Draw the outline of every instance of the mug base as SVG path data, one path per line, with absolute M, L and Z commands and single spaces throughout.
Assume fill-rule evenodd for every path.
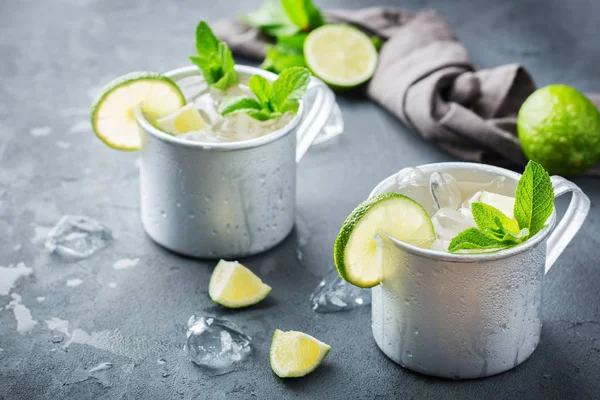
M 388 351 L 381 345 L 377 339 L 377 335 L 374 335 L 375 342 L 380 350 L 391 360 L 402 367 L 414 372 L 430 376 L 447 379 L 458 380 L 476 379 L 490 377 L 510 370 L 525 362 L 533 353 L 539 343 L 521 358 L 516 362 L 498 366 L 477 370 L 471 370 L 467 367 L 458 365 L 456 367 L 456 371 L 443 371 L 439 370 L 439 365 L 434 366 L 430 369 L 423 365 L 419 360 L 414 357 L 409 360 L 404 360 L 398 359 L 395 355 Z
M 153 235 L 142 221 L 142 225 L 146 234 L 156 243 L 162 247 L 177 254 L 188 257 L 194 258 L 214 260 L 225 259 L 241 258 L 258 254 L 269 250 L 277 246 L 285 240 L 290 234 L 294 227 L 294 223 L 289 229 L 282 237 L 282 238 L 271 243 L 264 247 L 241 252 L 231 253 L 206 252 L 187 249 L 172 245 L 162 241 Z

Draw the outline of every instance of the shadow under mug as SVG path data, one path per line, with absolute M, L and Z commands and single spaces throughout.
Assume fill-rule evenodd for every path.
M 382 283 L 372 290 L 372 331 L 377 345 L 390 358 L 404 367 L 424 374 L 447 378 L 463 379 L 484 377 L 500 373 L 515 367 L 527 359 L 534 351 L 540 340 L 543 277 L 577 232 L 586 218 L 590 205 L 588 197 L 574 184 L 561 177 L 551 177 L 556 197 L 572 191 L 572 200 L 562 219 L 554 229 L 556 214 L 552 214 L 546 227 L 524 243 L 509 249 L 489 254 L 449 254 L 420 248 L 386 237 L 382 239 L 392 258 L 383 264 Z M 449 172 L 458 180 L 486 182 L 503 175 L 514 189 L 520 177 L 518 173 L 489 165 L 466 163 L 438 163 L 418 167 L 428 176 L 434 172 Z M 371 192 L 371 196 L 393 190 L 396 176 L 389 176 Z
M 264 251 L 278 244 L 292 231 L 295 218 L 296 184 L 296 165 L 325 126 L 335 104 L 335 97 L 332 91 L 320 81 L 312 77 L 307 91 L 317 91 L 312 104 L 307 113 L 302 112 L 307 105 L 302 100 L 297 115 L 284 127 L 261 137 L 238 142 L 210 143 L 186 141 L 160 131 L 147 121 L 138 106 L 136 115 L 141 137 L 140 193 L 142 223 L 146 232 L 154 241 L 175 252 L 195 257 L 210 258 L 243 257 Z M 260 75 L 272 82 L 278 75 L 254 67 L 235 65 L 236 72 L 245 75 Z M 166 75 L 175 81 L 200 74 L 196 66 L 169 71 Z

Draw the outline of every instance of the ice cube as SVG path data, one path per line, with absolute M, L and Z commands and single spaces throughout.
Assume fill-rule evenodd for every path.
M 461 193 L 456 180 L 453 176 L 445 172 L 435 172 L 431 174 L 429 182 L 430 191 L 434 202 L 438 209 L 445 208 L 449 208 L 455 210 L 460 207 L 462 198 Z
M 478 202 L 481 196 L 482 192 L 478 191 L 469 198 L 462 203 L 460 211 L 462 212 L 464 208 L 465 209 L 470 211 L 471 210 L 471 206 L 473 202 Z
M 315 290 L 310 296 L 310 300 L 313 311 L 320 313 L 329 313 L 347 310 L 366 305 L 371 303 L 371 295 L 369 290 L 359 288 L 348 283 L 341 278 L 335 269 L 329 274 L 323 278 Z
M 208 373 L 215 375 L 223 374 L 232 371 L 234 367 L 245 359 L 251 352 L 251 338 L 240 330 L 236 325 L 225 319 L 208 316 L 191 316 L 188 322 L 187 341 L 184 349 L 193 362 L 204 369 Z
M 449 241 L 456 236 L 456 235 L 464 230 L 475 226 L 475 223 L 473 219 L 470 215 L 465 215 L 463 212 L 447 208 L 440 208 L 432 217 L 432 222 L 436 233 L 439 239 L 443 241 Z
M 55 227 L 51 228 L 45 243 L 45 247 L 51 252 L 67 260 L 76 260 L 86 258 L 107 246 L 113 238 L 111 230 L 107 227 L 95 220 L 85 216 L 66 215 L 61 218 Z
M 194 101 L 197 98 L 203 94 L 208 90 L 208 86 L 206 82 L 202 76 L 190 76 L 177 81 L 177 85 L 180 89 L 188 102 Z
M 217 107 L 215 100 L 210 93 L 205 93 L 197 97 L 194 101 L 194 105 L 200 113 L 211 125 L 215 125 L 223 121 L 223 116 L 218 112 Z
M 418 168 L 404 168 L 395 175 L 395 179 L 393 185 L 381 189 L 382 193 L 387 191 L 401 194 L 407 196 L 421 205 L 430 216 L 437 211 L 429 193 L 428 181 L 426 175 Z
M 432 250 L 443 252 L 447 252 L 450 241 L 448 240 L 443 240 L 439 238 L 438 237 L 432 244 L 430 248 Z

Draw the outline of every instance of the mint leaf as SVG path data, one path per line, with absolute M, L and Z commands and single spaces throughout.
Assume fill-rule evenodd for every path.
M 378 53 L 383 45 L 383 41 L 379 36 L 375 35 L 370 37 L 370 40 L 374 46 Z
M 260 103 L 261 107 L 269 111 L 274 111 L 274 110 L 271 104 L 271 100 L 273 97 L 273 88 L 270 82 L 265 78 L 259 75 L 255 75 L 250 78 L 248 86 L 252 91 L 255 95 Z
M 261 68 L 277 73 L 281 73 L 284 69 L 296 66 L 304 67 L 306 65 L 303 53 L 303 44 L 308 34 L 301 32 L 291 35 L 281 35 L 277 37 L 277 41 L 275 45 L 266 45 L 265 58 L 261 66 Z
M 453 238 L 448 247 L 448 251 L 452 253 L 462 250 L 499 250 L 511 246 L 508 244 L 504 243 L 497 239 L 484 233 L 476 228 L 470 228 L 463 231 Z
M 554 203 L 554 192 L 550 178 L 548 174 L 541 165 L 533 161 L 529 161 L 521 178 L 517 186 L 515 203 L 514 208 L 514 214 L 515 218 L 518 222 L 520 228 L 527 228 L 531 237 L 544 227 L 546 221 L 553 211 Z
M 219 112 L 223 115 L 227 115 L 232 113 L 241 111 L 246 112 L 251 109 L 258 110 L 262 110 L 261 104 L 255 99 L 251 97 L 245 96 L 241 96 L 237 97 L 234 97 L 225 101 L 221 104 L 219 108 Z
M 289 19 L 303 31 L 308 31 L 325 24 L 326 22 L 320 10 L 313 4 L 312 0 L 281 0 L 281 3 Z
M 299 32 L 292 35 L 281 35 L 277 36 L 277 44 L 285 47 L 290 50 L 293 49 L 303 53 L 304 42 L 308 34 L 303 32 Z
M 291 35 L 298 31 L 298 28 L 288 17 L 280 2 L 270 1 L 265 1 L 258 9 L 244 16 L 240 17 L 243 21 L 256 28 L 268 35 L 272 36 L 285 35 Z
M 504 243 L 514 245 L 524 242 L 529 236 L 529 231 L 527 228 L 523 228 L 516 234 L 515 234 L 511 232 L 507 232 L 499 239 Z
M 296 112 L 299 106 L 299 101 L 306 91 L 310 78 L 310 73 L 306 68 L 300 67 L 286 68 L 273 83 L 274 98 L 272 102 L 272 105 L 275 110 L 284 113 L 288 111 Z
M 228 46 L 217 38 L 205 21 L 200 21 L 196 29 L 196 45 L 197 55 L 190 56 L 189 59 L 200 68 L 205 80 L 209 85 L 219 89 L 224 90 L 237 83 L 237 75 L 234 68 L 235 62 L 232 54 Z
M 219 110 L 223 116 L 236 112 L 243 112 L 247 114 L 251 117 L 262 121 L 278 117 L 287 112 L 296 112 L 299 106 L 299 101 L 306 91 L 310 77 L 310 73 L 306 68 L 298 67 L 285 69 L 272 84 L 266 79 L 259 75 L 252 76 L 249 81 L 249 87 L 257 98 L 244 97 L 240 97 L 232 99 L 224 103 Z
M 484 203 L 478 202 L 473 202 L 471 206 L 473 217 L 479 229 L 484 231 L 497 232 L 500 236 L 504 236 L 505 233 L 511 233 L 516 235 L 519 231 L 519 226 L 516 220 L 510 218 L 494 207 Z
M 296 66 L 305 67 L 305 61 L 303 53 L 293 48 L 280 45 L 267 45 L 264 60 L 260 67 L 263 69 L 273 72 L 278 73 L 282 72 L 284 69 Z

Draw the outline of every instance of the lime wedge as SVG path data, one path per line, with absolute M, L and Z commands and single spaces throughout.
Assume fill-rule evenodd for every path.
M 494 207 L 499 210 L 511 219 L 514 218 L 513 209 L 514 211 L 515 198 L 494 193 L 483 191 L 480 196 L 479 201 L 486 204 Z
M 360 204 L 345 220 L 337 237 L 334 247 L 334 256 L 336 267 L 341 277 L 350 283 L 358 287 L 369 288 L 377 285 L 381 282 L 382 264 L 386 257 L 381 253 L 385 251 L 385 246 L 381 246 L 374 235 L 381 230 L 397 240 L 428 249 L 436 237 L 431 219 L 421 205 L 406 196 L 394 193 L 385 193 L 373 197 Z
M 370 79 L 376 69 L 378 57 L 377 51 L 369 37 L 357 29 L 343 24 L 330 24 L 317 28 L 308 35 L 304 43 L 304 53 L 307 65 L 313 74 L 334 88 L 350 88 L 358 86 Z
M 157 119 L 172 113 L 185 105 L 185 98 L 175 83 L 168 78 L 158 73 L 152 72 L 134 72 L 118 78 L 106 85 L 93 103 L 91 110 L 91 121 L 95 134 L 106 144 L 115 149 L 132 151 L 140 149 L 140 139 L 134 115 L 134 107 L 141 103 L 142 111 L 152 123 Z
M 315 370 L 321 363 L 330 351 L 331 347 L 309 335 L 296 331 L 290 331 L 286 332 L 276 329 L 273 338 L 270 350 L 270 362 L 272 369 L 277 376 L 281 378 L 300 377 L 304 376 Z
M 207 128 L 207 124 L 199 113 L 192 102 L 171 114 L 156 121 L 156 126 L 163 131 L 174 135 L 186 133 L 192 131 L 198 131 Z
M 251 271 L 237 261 L 228 262 L 230 261 L 220 260 L 212 273 L 209 284 L 209 295 L 213 301 L 226 307 L 231 308 L 238 308 L 245 307 L 256 304 L 264 299 L 271 292 L 271 287 L 265 284 Z

